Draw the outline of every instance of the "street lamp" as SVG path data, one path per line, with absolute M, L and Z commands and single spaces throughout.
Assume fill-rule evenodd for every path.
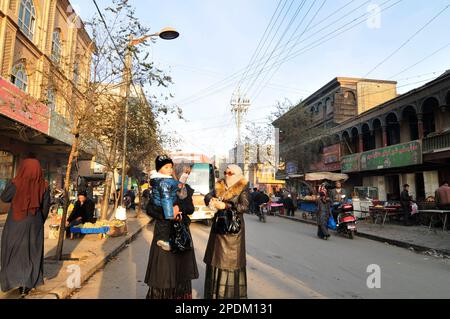
M 127 138 L 128 122 L 128 114 L 130 90 L 131 78 L 132 58 L 132 54 L 131 47 L 142 43 L 147 39 L 153 37 L 159 37 L 165 40 L 172 40 L 178 38 L 179 32 L 171 27 L 167 27 L 162 29 L 158 32 L 150 35 L 146 35 L 138 39 L 134 39 L 130 35 L 130 41 L 128 45 L 125 60 L 124 78 L 125 90 L 125 104 L 124 127 L 123 149 L 122 168 L 121 193 L 121 206 L 124 207 L 124 191 L 125 185 L 126 163 Z

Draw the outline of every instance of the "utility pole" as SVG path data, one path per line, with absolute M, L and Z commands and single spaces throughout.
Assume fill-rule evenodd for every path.
M 246 147 L 242 147 L 241 132 L 241 128 L 244 116 L 247 112 L 250 105 L 250 100 L 247 98 L 241 95 L 239 88 L 233 95 L 230 103 L 232 107 L 231 111 L 235 116 L 236 123 L 237 127 L 237 149 L 236 164 L 242 164 L 244 176 L 248 175 L 248 161 L 246 157 L 247 152 Z M 239 155 L 242 151 L 242 163 L 240 163 Z
M 120 200 L 121 206 L 123 206 L 125 183 L 125 178 L 127 170 L 126 169 L 126 158 L 128 127 L 128 118 L 129 102 L 131 79 L 132 57 L 131 44 L 133 39 L 131 35 L 129 44 L 127 48 L 125 59 L 125 65 L 123 77 L 123 85 L 122 90 L 125 90 L 125 99 L 124 122 L 124 130 L 123 147 L 122 170 L 121 189 Z
M 231 104 L 232 108 L 231 110 L 235 117 L 237 128 L 237 140 L 238 148 L 241 144 L 241 128 L 243 117 L 247 112 L 250 105 L 250 100 L 246 98 L 241 95 L 240 90 L 238 90 L 238 91 L 234 93 L 231 100 Z

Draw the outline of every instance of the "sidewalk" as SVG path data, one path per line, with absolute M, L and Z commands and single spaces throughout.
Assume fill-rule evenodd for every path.
M 80 267 L 81 275 L 81 285 L 93 275 L 97 271 L 101 269 L 111 258 L 115 256 L 133 240 L 149 222 L 150 218 L 144 213 L 137 219 L 134 210 L 127 213 L 128 220 L 127 221 L 128 235 L 114 238 L 109 238 L 100 240 L 95 235 L 73 240 L 68 239 L 64 241 L 63 253 L 67 260 L 61 261 L 56 261 L 52 260 L 57 246 L 57 240 L 48 239 L 48 224 L 45 225 L 44 259 L 44 285 L 40 286 L 27 297 L 27 299 L 65 299 L 76 290 L 76 287 L 71 288 L 70 278 L 75 278 L 73 271 Z M 0 292 L 0 299 L 18 299 L 18 294 L 16 289 L 7 293 Z M 0 237 L 2 230 L 0 218 Z M 110 210 L 110 217 L 112 214 L 112 210 Z
M 413 250 L 421 252 L 425 252 L 434 256 L 450 258 L 450 232 L 448 231 L 443 232 L 442 229 L 434 228 L 430 230 L 427 226 L 411 226 L 407 227 L 400 225 L 390 224 L 386 224 L 382 227 L 378 224 L 374 224 L 367 221 L 359 221 L 357 225 L 358 231 L 356 235 L 362 237 Z M 277 215 L 280 217 L 297 221 L 313 225 L 317 225 L 315 221 L 311 219 L 309 213 L 307 221 L 301 217 L 302 212 L 297 210 L 296 216 L 292 217 Z

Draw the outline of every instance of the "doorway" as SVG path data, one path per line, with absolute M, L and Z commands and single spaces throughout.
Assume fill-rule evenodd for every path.
M 424 201 L 426 198 L 424 178 L 423 172 L 420 172 L 415 174 L 416 193 L 416 200 L 420 201 Z
M 399 175 L 390 175 L 385 177 L 386 182 L 386 186 L 387 200 L 390 201 L 395 201 L 400 200 L 400 179 Z

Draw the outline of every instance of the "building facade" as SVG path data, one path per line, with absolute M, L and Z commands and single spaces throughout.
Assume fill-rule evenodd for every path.
M 421 200 L 434 196 L 434 192 L 444 180 L 450 180 L 450 70 L 443 75 L 421 87 L 395 97 L 346 120 L 329 129 L 320 138 L 321 148 L 317 148 L 318 156 L 326 167 L 312 167 L 310 171 L 321 171 L 326 170 L 327 163 L 333 162 L 333 167 L 329 171 L 341 172 L 348 174 L 350 178 L 345 184 L 350 192 L 357 186 L 373 186 L 378 188 L 378 200 L 399 200 L 402 184 L 410 184 L 410 194 L 416 199 Z
M 71 133 L 72 117 L 69 110 L 72 103 L 84 103 L 84 98 L 78 86 L 88 83 L 90 78 L 90 63 L 94 48 L 93 43 L 85 29 L 83 23 L 75 13 L 68 0 L 0 0 L 0 162 L 0 190 L 8 180 L 12 178 L 20 160 L 32 154 L 40 160 L 45 172 L 46 179 L 60 187 L 62 186 L 69 152 L 73 137 Z M 84 156 L 89 160 L 89 155 L 81 152 L 79 156 Z
M 244 176 L 249 182 L 249 187 L 264 190 L 269 193 L 273 193 L 277 190 L 283 188 L 285 184 L 285 180 L 278 180 L 276 177 L 277 168 L 275 146 L 273 145 L 255 145 L 247 143 L 246 144 L 236 147 L 229 151 L 229 156 L 227 162 L 231 164 L 238 164 L 243 170 Z
M 280 162 L 283 167 L 278 173 L 279 178 L 288 179 L 294 179 L 305 173 L 319 171 L 340 171 L 341 148 L 338 142 L 332 145 L 324 145 L 324 139 L 333 128 L 384 102 L 397 97 L 396 82 L 378 80 L 338 77 L 328 83 L 278 119 L 273 124 L 279 131 L 279 144 Z

